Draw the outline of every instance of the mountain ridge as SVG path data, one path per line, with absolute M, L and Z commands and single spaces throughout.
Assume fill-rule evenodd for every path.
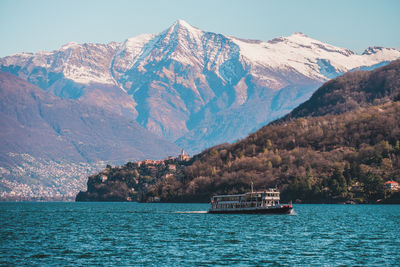
M 275 122 L 289 121 L 294 118 L 309 116 L 322 116 L 328 114 L 339 114 L 362 107 L 366 107 L 372 105 L 378 105 L 390 101 L 400 100 L 400 80 L 396 77 L 397 71 L 400 67 L 400 60 L 396 60 L 383 67 L 370 71 L 359 71 L 349 72 L 333 80 L 328 81 L 313 94 L 309 100 L 297 107 L 287 115 Z
M 64 45 L 58 50 L 33 54 L 18 54 L 0 59 L 1 69 L 15 74 L 60 97 L 78 99 L 85 103 L 125 114 L 155 134 L 162 136 L 193 153 L 224 141 L 232 142 L 245 136 L 253 130 L 287 113 L 304 101 L 325 81 L 352 69 L 378 66 L 400 57 L 400 52 L 394 49 L 375 47 L 367 48 L 362 55 L 315 40 L 302 33 L 295 33 L 287 37 L 279 37 L 268 41 L 246 40 L 235 37 L 201 30 L 182 20 L 178 20 L 165 30 L 157 34 L 144 34 L 130 38 L 120 43 L 111 42 L 107 44 L 86 44 L 69 43 Z M 123 107 L 111 101 L 103 104 L 104 99 L 110 99 L 120 94 L 118 102 L 124 102 Z M 226 128 L 208 127 L 208 125 L 217 125 L 227 119 Z M 243 114 L 247 122 L 243 124 L 243 119 L 236 119 L 238 114 Z M 102 101 L 96 101 L 100 96 Z

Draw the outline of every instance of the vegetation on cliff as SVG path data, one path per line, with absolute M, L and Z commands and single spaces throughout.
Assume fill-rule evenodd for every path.
M 97 174 L 90 176 L 87 183 L 87 191 L 79 193 L 76 198 L 77 201 L 153 201 L 159 199 L 159 196 L 154 194 L 152 189 L 158 182 L 168 180 L 173 180 L 184 175 L 184 170 L 192 161 L 179 160 L 178 158 L 169 158 L 169 159 L 157 161 L 153 160 L 147 160 L 136 162 L 129 162 L 123 166 L 119 166 L 113 167 L 108 164 L 106 169 Z M 164 199 L 170 199 L 167 190 L 161 197 Z

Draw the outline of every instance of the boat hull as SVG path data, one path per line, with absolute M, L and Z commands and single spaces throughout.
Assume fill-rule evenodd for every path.
M 220 214 L 290 214 L 290 213 L 293 208 L 290 206 L 284 206 L 282 207 L 261 208 L 253 209 L 235 209 L 215 210 L 209 210 L 209 212 L 207 213 Z

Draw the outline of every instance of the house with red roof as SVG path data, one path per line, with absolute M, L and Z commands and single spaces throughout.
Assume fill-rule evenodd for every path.
M 387 181 L 387 183 L 386 181 L 384 185 L 385 189 L 386 190 L 391 191 L 395 191 L 399 190 L 400 186 L 399 188 L 399 183 L 395 181 Z

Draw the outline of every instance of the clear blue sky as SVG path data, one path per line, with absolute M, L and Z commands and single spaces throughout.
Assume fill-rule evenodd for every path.
M 90 0 L 0 0 L 0 57 L 23 51 L 27 52 L 48 51 L 57 49 L 62 45 L 71 41 L 81 43 L 88 42 L 107 43 L 111 41 L 121 42 L 127 38 L 143 33 L 157 33 L 167 28 L 177 19 L 182 19 L 195 26 L 204 30 L 251 39 L 269 40 L 276 37 L 289 35 L 299 30 L 312 38 L 338 46 L 348 48 L 356 52 L 361 52 L 370 45 L 400 48 L 400 0 L 337 0 L 333 1 L 313 0 L 274 1 L 260 0 L 199 0 L 195 1 L 185 0 L 143 0 L 139 1 L 117 0 L 110 1 Z

